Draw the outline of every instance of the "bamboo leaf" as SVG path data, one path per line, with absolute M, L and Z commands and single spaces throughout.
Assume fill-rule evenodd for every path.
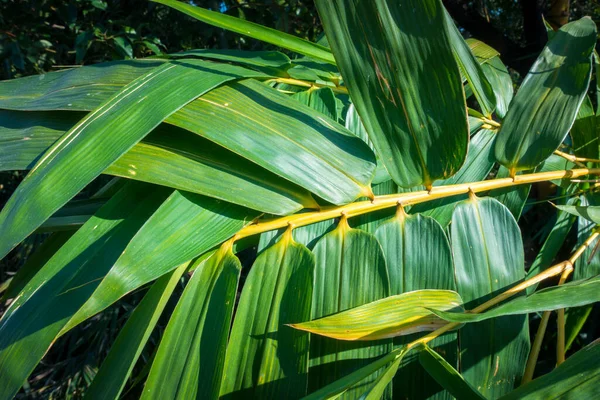
M 485 398 L 459 374 L 457 370 L 440 355 L 425 344 L 419 353 L 419 361 L 423 367 L 437 382 L 454 396 L 459 399 L 472 400 L 485 400 Z
M 590 18 L 583 18 L 577 21 L 564 25 L 548 43 L 524 80 L 507 113 L 499 132 L 495 147 L 495 156 L 500 163 L 509 169 L 512 176 L 518 171 L 534 168 L 552 154 L 559 146 L 571 128 L 589 85 L 591 74 L 591 53 L 596 43 L 596 26 Z
M 599 148 L 599 137 L 597 127 L 597 119 L 589 96 L 586 96 L 581 105 L 574 123 L 571 129 L 571 135 L 573 142 L 573 150 L 576 155 L 582 157 L 597 159 L 600 157 Z
M 513 98 L 514 92 L 513 83 L 509 72 L 498 55 L 484 62 L 481 67 L 494 92 L 496 99 L 496 106 L 495 113 L 500 118 L 504 118 L 508 110 L 510 104 Z
M 304 208 L 319 208 L 308 191 L 201 137 L 171 125 L 162 124 L 106 169 L 104 173 L 147 182 L 205 195 L 272 214 L 288 214 Z M 80 119 L 79 113 L 49 112 L 9 112 L 0 110 L 0 150 L 0 166 L 0 170 L 30 169 L 45 151 Z
M 278 243 L 262 252 L 256 260 L 249 274 L 242 292 L 232 329 L 226 356 L 223 380 L 221 387 L 221 396 L 228 398 L 298 398 L 306 394 L 308 366 L 309 335 L 283 325 L 294 321 L 306 319 L 310 316 L 310 304 L 312 296 L 314 257 L 306 247 L 293 241 L 291 231 L 287 231 Z
M 361 196 L 370 194 L 370 185 L 375 167 L 375 158 L 369 147 L 334 121 L 265 85 L 253 80 L 246 80 L 230 85 L 224 85 L 206 94 L 165 121 L 188 130 L 206 138 L 259 165 L 309 190 L 320 197 L 335 204 L 345 204 Z
M 250 51 L 226 49 L 194 49 L 171 54 L 166 57 L 174 59 L 197 57 L 201 58 L 235 63 L 252 67 L 264 67 L 272 69 L 286 69 L 291 67 L 291 59 L 286 55 L 277 51 Z
M 493 90 L 483 70 L 455 25 L 453 20 L 447 11 L 443 8 L 444 20 L 444 25 L 448 35 L 453 54 L 461 72 L 465 77 L 471 88 L 483 113 L 486 117 L 490 118 L 496 107 L 496 98 Z
M 479 199 L 473 195 L 470 199 L 458 204 L 453 213 L 451 228 L 451 240 L 455 266 L 455 273 L 458 291 L 465 303 L 465 307 L 470 309 L 484 302 L 524 278 L 524 254 L 520 230 L 509 210 L 493 198 Z M 526 317 L 520 316 L 512 316 L 499 320 L 492 320 L 475 325 L 464 326 L 459 332 L 461 372 L 466 380 L 486 397 L 496 398 L 509 392 L 522 376 L 529 350 L 529 337 Z
M 573 215 L 583 218 L 596 224 L 600 224 L 600 206 L 585 206 L 563 205 L 555 205 L 558 209 Z
M 472 38 L 467 38 L 466 42 L 470 50 L 473 54 L 479 60 L 480 64 L 484 64 L 494 58 L 501 54 L 496 50 L 482 41 Z
M 318 241 L 313 250 L 316 260 L 311 319 L 314 320 L 369 303 L 389 296 L 389 284 L 385 261 L 380 245 L 373 235 L 350 227 L 344 217 L 336 229 L 326 234 Z M 390 349 L 389 341 L 382 341 L 374 343 L 350 343 L 313 335 L 311 341 L 309 379 L 309 392 L 315 391 L 343 377 L 372 362 L 374 358 L 388 353 Z M 345 397 L 354 398 L 362 393 L 360 387 L 346 391 Z M 374 375 L 360 385 L 368 384 L 378 376 Z M 310 318 L 291 320 L 290 324 L 305 321 Z
M 329 88 L 320 88 L 322 89 L 308 90 L 294 94 L 291 97 L 295 99 L 326 116 L 335 121 L 339 121 L 340 117 L 338 114 L 337 100 L 333 91 Z
M 524 385 L 515 390 L 506 396 L 502 397 L 502 400 L 508 400 L 517 399 L 521 400 L 544 399 L 588 399 L 595 398 L 598 393 L 598 380 L 600 377 L 600 363 L 597 362 L 600 355 L 600 341 L 596 340 L 575 354 L 551 372 Z
M 369 390 L 360 397 L 360 399 L 369 400 L 377 400 L 381 399 L 384 395 L 386 387 L 391 383 L 399 368 L 403 358 L 398 358 L 393 362 L 379 375 L 377 379 L 369 389 Z
M 168 190 L 156 188 L 149 191 L 149 185 L 134 183 L 125 186 L 58 250 L 42 268 L 27 284 L 5 313 L 0 321 L 0 369 L 3 373 L 2 385 L 0 385 L 0 398 L 7 399 L 12 398 L 41 359 L 57 336 L 60 331 L 79 308 L 91 295 L 101 279 L 109 270 L 124 250 L 129 241 L 168 195 Z
M 406 353 L 407 349 L 397 349 L 392 351 L 383 357 L 337 380 L 315 392 L 312 393 L 304 398 L 304 400 L 331 399 L 337 399 L 347 391 L 361 382 L 391 362 L 394 362 L 403 357 Z
M 437 310 L 433 313 L 448 321 L 465 323 L 482 321 L 502 316 L 511 315 L 519 315 L 533 312 L 550 311 L 563 308 L 583 306 L 600 301 L 600 275 L 589 279 L 571 282 L 563 285 L 547 288 L 537 291 L 532 294 L 527 296 L 523 296 L 503 304 L 489 311 L 479 314 L 459 313 Z
M 244 76 L 259 76 L 260 74 L 239 67 L 220 65 L 218 69 L 210 63 L 197 60 L 165 64 L 133 81 L 87 116 L 55 143 L 38 162 L 12 195 L 0 214 L 0 231 L 4 239 L 0 244 L 0 257 L 4 256 L 57 210 L 129 149 L 138 142 L 167 117 L 198 96 L 227 81 Z
M 493 152 L 493 146 L 496 135 L 492 130 L 482 129 L 472 137 L 469 152 L 466 160 L 462 167 L 455 175 L 448 179 L 436 182 L 434 186 L 440 186 L 485 180 L 495 163 Z M 457 203 L 463 200 L 466 196 L 454 196 L 415 205 L 410 210 L 411 214 L 420 213 L 433 218 L 439 222 L 443 227 L 447 227 L 451 220 L 453 210 Z
M 317 59 L 330 63 L 336 64 L 328 48 L 305 40 L 283 32 L 241 19 L 233 17 L 217 12 L 208 10 L 173 0 L 151 0 L 153 1 L 171 7 L 205 23 L 235 32 L 262 41 Z
M 258 212 L 198 195 L 175 191 L 169 197 L 148 220 L 131 240 L 125 250 L 88 300 L 77 312 L 63 329 L 63 333 L 90 317 L 101 311 L 128 293 L 172 270 L 182 263 L 202 254 L 231 237 L 258 215 Z
M 409 187 L 421 184 L 430 187 L 435 180 L 448 178 L 458 171 L 467 154 L 468 131 L 465 108 L 465 99 L 460 76 L 445 29 L 439 29 L 444 23 L 443 7 L 437 0 L 369 1 L 345 0 L 317 0 L 316 4 L 329 42 L 353 102 L 377 151 L 391 176 L 399 186 Z
M 462 305 L 461 297 L 455 292 L 447 290 L 417 290 L 389 297 L 325 317 L 307 322 L 289 324 L 295 328 L 339 340 L 354 341 L 370 341 L 399 336 L 417 332 L 433 331 L 446 323 L 434 317 L 427 308 L 437 309 L 437 307 L 445 309 L 453 309 Z
M 400 208 L 396 216 L 381 225 L 375 234 L 381 245 L 386 259 L 392 295 L 414 293 L 423 289 L 456 290 L 450 245 L 442 227 L 432 218 L 420 215 L 406 215 Z M 411 353 L 404 356 L 400 372 L 395 376 L 393 386 L 407 398 L 433 398 L 447 398 L 447 393 L 418 365 L 416 353 Z M 431 342 L 431 346 L 439 348 L 453 364 L 457 366 L 457 332 L 451 332 Z M 395 346 L 404 346 L 416 338 L 412 336 L 400 337 L 394 340 Z
M 217 399 L 219 396 L 225 353 L 241 268 L 240 262 L 231 251 L 231 243 L 225 243 L 223 247 L 196 269 L 176 307 L 162 338 L 141 398 L 146 399 L 170 399 L 181 398 L 192 399 L 196 398 Z
M 509 210 L 517 222 L 520 218 L 524 207 L 530 192 L 532 185 L 519 185 L 515 187 L 497 189 L 490 191 L 489 196 L 497 199 L 501 203 L 509 209 Z M 496 179 L 500 179 L 509 177 L 510 173 L 506 167 L 500 166 L 496 175 Z
M 168 301 L 185 271 L 191 266 L 187 263 L 183 263 L 180 267 L 160 278 L 155 282 L 135 309 L 121 330 L 102 365 L 85 394 L 85 398 L 94 399 L 118 399 L 137 361 Z

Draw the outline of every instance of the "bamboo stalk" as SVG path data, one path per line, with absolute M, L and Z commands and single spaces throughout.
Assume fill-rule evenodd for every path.
M 292 224 L 297 227 L 313 224 L 322 221 L 340 217 L 344 212 L 348 217 L 352 217 L 396 206 L 400 204 L 404 206 L 417 204 L 471 192 L 476 193 L 502 188 L 552 180 L 569 178 L 575 178 L 587 175 L 600 175 L 600 168 L 589 169 L 582 168 L 580 169 L 554 171 L 519 175 L 512 178 L 506 178 L 443 186 L 434 187 L 429 191 L 424 191 L 378 196 L 374 196 L 372 200 L 357 202 L 341 206 L 325 207 L 318 211 L 302 213 L 263 221 L 259 221 L 244 228 L 238 234 L 238 239 L 282 228 Z
M 542 316 L 532 347 L 530 354 L 527 361 L 526 367 L 523 378 L 521 382 L 521 385 L 525 384 L 529 382 L 533 379 L 533 376 L 541 348 L 541 347 L 551 312 L 549 311 L 545 311 Z

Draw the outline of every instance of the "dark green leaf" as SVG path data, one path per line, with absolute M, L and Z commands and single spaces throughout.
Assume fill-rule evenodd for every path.
M 448 178 L 458 171 L 467 154 L 468 131 L 465 108 L 465 99 L 460 76 L 444 26 L 444 9 L 438 0 L 383 0 L 369 1 L 347 0 L 317 0 L 316 4 L 333 52 L 354 104 L 377 151 L 391 176 L 399 186 L 409 187 L 421 184 L 430 187 L 435 180 Z

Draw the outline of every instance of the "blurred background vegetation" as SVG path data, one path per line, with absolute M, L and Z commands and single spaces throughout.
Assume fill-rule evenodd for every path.
M 176 11 L 145 0 L 0 0 L 0 80 L 9 79 L 106 61 L 145 57 L 191 49 L 204 48 L 263 50 L 272 46 L 200 23 Z M 522 79 L 546 42 L 547 38 L 542 15 L 554 28 L 585 15 L 591 16 L 597 23 L 600 19 L 600 1 L 594 0 L 442 0 L 467 37 L 471 36 L 484 41 L 500 51 L 502 59 L 510 69 L 516 84 Z M 144 293 L 143 288 L 58 340 L 40 364 L 18 397 L 23 398 L 80 398 L 108 351 L 120 328 Z M 262 24 L 314 41 L 318 39 L 322 31 L 314 3 L 310 0 L 194 0 L 190 3 Z M 547 204 L 533 208 L 528 207 L 520 221 L 525 245 L 527 262 L 532 262 L 554 221 L 550 216 L 555 210 Z M 0 262 L 0 295 L 11 277 L 44 239 L 45 235 L 35 235 Z M 25 175 L 18 172 L 0 172 L 0 208 Z M 141 357 L 140 366 L 148 364 L 170 314 L 168 309 Z M 148 370 L 140 367 L 133 372 L 125 397 L 137 398 Z M 586 336 L 598 337 L 598 309 L 583 330 L 574 349 L 586 343 Z M 530 204 L 553 195 L 553 187 L 536 186 L 530 195 Z M 546 356 L 549 370 L 554 362 L 553 335 L 547 334 Z M 566 257 L 576 242 L 574 231 L 557 258 Z M 0 314 L 6 305 L 0 303 Z

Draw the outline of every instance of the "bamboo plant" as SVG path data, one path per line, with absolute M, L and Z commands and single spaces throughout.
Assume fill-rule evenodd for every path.
M 600 173 L 597 114 L 589 97 L 597 26 L 587 17 L 548 32 L 548 42 L 517 91 L 498 51 L 475 39 L 465 41 L 439 0 L 316 0 L 326 37 L 317 44 L 266 27 L 174 0 L 154 0 L 207 23 L 264 41 L 286 51 L 195 50 L 154 58 L 112 62 L 0 82 L 0 170 L 27 170 L 26 177 L 0 212 L 0 258 L 32 234 L 46 233 L 48 238 L 12 280 L 3 297 L 11 302 L 0 321 L 0 399 L 12 399 L 55 340 L 135 291 L 145 291 L 83 397 L 119 399 L 131 385 L 142 385 L 142 399 L 283 398 L 464 398 L 483 399 L 593 397 L 598 386 L 600 342 L 594 342 L 565 360 L 566 352 L 588 314 L 575 312 L 600 300 L 600 264 L 593 253 L 600 221 L 596 178 Z M 558 187 L 558 217 L 534 263 L 525 270 L 523 242 L 518 224 L 532 183 L 551 182 Z M 555 310 L 557 315 L 556 369 L 533 380 L 544 333 Z M 170 300 L 177 303 L 151 360 L 139 357 Z M 579 240 L 569 259 L 552 262 L 575 221 Z M 114 177 L 98 191 L 87 197 L 79 194 L 101 175 Z M 254 246 L 258 252 L 252 264 L 243 267 L 236 254 Z M 543 312 L 538 333 L 530 338 L 528 316 Z M 135 366 L 145 362 L 144 375 L 131 376 Z M 187 282 L 181 297 L 173 298 L 180 281 Z

